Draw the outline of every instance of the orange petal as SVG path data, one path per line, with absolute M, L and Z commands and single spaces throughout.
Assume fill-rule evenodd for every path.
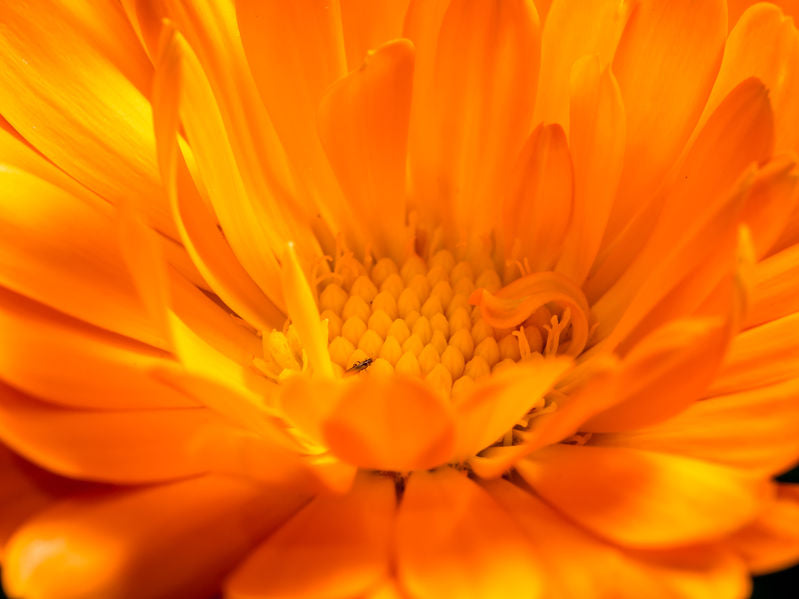
M 355 246 L 363 242 L 364 231 L 355 213 L 347 206 L 323 151 L 316 129 L 317 107 L 328 86 L 347 73 L 345 49 L 342 33 L 342 13 L 338 2 L 321 4 L 312 0 L 303 0 L 289 3 L 254 0 L 235 0 L 238 24 L 247 59 L 263 101 L 295 171 L 295 179 L 303 184 L 332 230 L 350 232 Z
M 239 319 L 231 314 L 231 308 L 211 298 L 203 291 L 170 268 L 169 275 L 169 296 L 172 309 L 176 312 L 189 328 L 197 332 L 197 335 L 224 355 L 243 366 L 250 366 L 254 357 L 261 357 L 263 353 L 263 341 L 254 328 L 246 325 Z M 247 321 L 251 326 L 255 324 Z
M 424 127 L 426 144 L 431 137 L 439 140 L 423 148 L 418 133 L 411 133 L 410 159 L 420 201 L 430 202 L 430 198 L 437 198 L 436 203 L 446 206 L 453 219 L 453 230 L 463 237 L 489 232 L 496 221 L 497 211 L 490 198 L 495 198 L 500 183 L 506 175 L 506 166 L 518 155 L 532 123 L 532 112 L 537 83 L 540 45 L 538 16 L 532 3 L 521 0 L 493 3 L 454 0 L 447 7 L 438 34 L 412 39 L 422 53 L 428 54 L 432 48 L 422 48 L 418 42 L 434 44 L 435 59 L 431 66 L 435 83 L 429 96 L 414 105 L 414 109 L 429 113 L 412 120 L 412 126 Z M 471 31 L 468 43 L 462 34 Z
M 166 340 L 147 314 L 125 265 L 116 237 L 113 209 L 99 200 L 92 204 L 28 173 L 11 168 L 5 168 L 0 176 L 5 191 L 0 202 L 0 236 L 4 240 L 0 249 L 0 284 L 49 306 L 90 323 L 161 348 L 166 347 Z
M 0 558 L 2 558 L 6 543 L 16 528 L 28 518 L 62 497 L 75 493 L 91 489 L 92 485 L 83 483 L 60 477 L 37 467 L 21 458 L 0 444 L 0 503 L 3 507 L 0 517 Z
M 536 7 L 542 23 L 544 23 L 548 15 L 552 2 L 552 0 L 535 0 L 534 3 Z
M 489 378 L 485 384 L 480 384 L 471 392 L 463 395 L 454 402 L 455 414 L 456 439 L 453 459 L 458 461 L 467 459 L 493 443 L 517 424 L 542 398 L 571 366 L 571 359 L 555 358 L 521 364 L 516 368 Z
M 729 337 L 729 329 L 721 319 L 705 318 L 697 318 L 672 321 L 658 329 L 638 343 L 622 361 L 618 384 L 618 402 L 607 410 L 593 417 L 580 428 L 585 431 L 596 432 L 630 430 L 664 420 L 683 410 L 700 397 L 714 377 L 722 361 L 725 347 Z
M 192 597 L 211 596 L 221 584 L 223 578 L 253 546 L 301 506 L 307 497 L 298 494 L 272 491 L 245 482 L 217 477 L 202 477 L 167 485 L 152 486 L 143 489 L 106 492 L 64 501 L 29 520 L 10 541 L 3 571 L 5 587 L 13 595 L 29 597 Z
M 570 126 L 569 143 L 574 169 L 574 212 L 556 269 L 578 283 L 582 282 L 589 272 L 600 246 L 621 173 L 623 161 L 626 130 L 625 112 L 617 82 L 609 69 L 601 70 L 597 57 L 587 57 L 576 62 L 571 71 L 570 100 Z
M 727 31 L 725 1 L 713 0 L 698 5 L 691 0 L 657 0 L 638 4 L 627 24 L 613 59 L 613 70 L 619 82 L 627 117 L 627 143 L 625 164 L 620 190 L 609 224 L 611 236 L 616 234 L 640 206 L 640 195 L 652 191 L 678 156 L 701 114 L 719 67 Z
M 545 271 L 551 268 L 559 255 L 566 231 L 572 217 L 574 184 L 572 162 L 566 137 L 561 125 L 539 125 L 532 133 L 521 151 L 515 171 L 511 177 L 510 192 L 503 203 L 501 235 L 504 239 L 506 255 L 515 259 L 514 248 L 518 244 L 522 258 L 529 260 L 531 271 Z
M 785 229 L 793 212 L 799 203 L 799 172 L 796 168 L 796 161 L 791 158 L 781 158 L 773 161 L 758 171 L 753 181 L 743 207 L 743 219 L 753 238 L 755 254 L 758 259 L 763 258 L 778 240 Z M 780 130 L 776 127 L 775 132 Z
M 769 90 L 769 97 L 775 113 L 776 151 L 799 151 L 799 109 L 795 100 L 799 91 L 799 34 L 790 17 L 785 17 L 780 9 L 771 2 L 761 2 L 747 10 L 731 31 L 725 47 L 724 56 L 713 90 L 708 100 L 704 117 L 708 115 L 735 86 L 748 77 L 758 77 Z
M 396 501 L 393 481 L 386 477 L 362 474 L 348 494 L 342 495 L 322 495 L 305 507 L 253 552 L 233 574 L 226 585 L 226 595 L 234 599 L 252 599 L 266 597 L 277 599 L 330 599 L 359 596 L 389 574 L 390 544 Z
M 411 40 L 415 48 L 415 62 L 408 144 L 408 157 L 409 175 L 416 208 L 423 222 L 438 224 L 451 215 L 451 208 L 448 198 L 440 197 L 442 191 L 439 164 L 443 141 L 439 136 L 429 134 L 439 126 L 437 111 L 432 109 L 432 103 L 437 94 L 435 90 L 436 80 L 436 59 L 439 35 L 443 21 L 451 0 L 411 0 L 405 17 L 403 36 Z
M 442 597 L 457 597 L 467 599 L 502 597 L 538 597 L 541 592 L 542 578 L 537 559 L 520 530 L 500 506 L 482 489 L 462 474 L 447 468 L 433 473 L 417 472 L 412 474 L 407 484 L 397 521 L 397 565 L 399 582 L 411 595 L 420 599 L 438 599 Z
M 320 102 L 318 121 L 320 138 L 346 198 L 371 235 L 370 242 L 380 254 L 393 256 L 397 260 L 404 258 L 405 233 L 404 228 L 406 214 L 405 195 L 406 149 L 410 109 L 414 54 L 412 43 L 400 39 L 369 53 L 363 65 L 329 88 Z
M 753 269 L 750 295 L 748 299 L 748 310 L 745 322 L 746 327 L 755 326 L 769 322 L 799 311 L 799 245 L 794 245 L 755 264 Z
M 274 390 L 274 384 L 258 373 L 249 365 L 243 366 L 224 355 L 207 340 L 202 338 L 178 315 L 170 311 L 168 316 L 171 333 L 174 343 L 173 351 L 181 365 L 190 372 L 212 381 L 223 387 L 227 387 L 238 392 L 243 396 L 260 395 L 260 399 L 251 398 L 253 402 L 261 404 L 263 399 L 269 397 Z
M 547 578 L 548 596 L 575 599 L 590 597 L 613 597 L 617 599 L 636 599 L 641 596 L 641 589 L 646 588 L 646 597 L 654 599 L 669 599 L 675 597 L 721 597 L 730 598 L 746 596 L 750 578 L 742 563 L 727 552 L 712 546 L 664 551 L 636 551 L 624 550 L 604 542 L 569 522 L 535 496 L 504 480 L 497 480 L 483 485 L 497 503 L 509 512 L 537 549 Z M 575 564 L 580 564 L 578 573 L 575 569 Z
M 429 468 L 440 465 L 451 456 L 454 437 L 452 409 L 449 402 L 435 393 L 421 381 L 411 378 L 361 377 L 347 388 L 322 425 L 323 437 L 332 452 L 343 460 L 362 468 L 403 471 Z
M 239 27 L 248 61 L 263 99 L 279 133 L 291 151 L 294 144 L 299 143 L 308 148 L 314 135 L 313 117 L 319 100 L 328 86 L 346 73 L 345 49 L 341 29 L 341 14 L 339 3 L 324 5 L 309 1 L 290 3 L 266 3 L 248 0 L 236 0 Z M 290 137 L 301 138 L 291 142 Z
M 401 37 L 406 11 L 410 0 L 387 0 L 377 3 L 370 0 L 340 0 L 343 31 L 348 65 L 350 72 L 362 64 L 368 51 L 378 48 L 388 41 Z
M 148 318 L 157 328 L 164 338 L 169 339 L 167 312 L 170 303 L 169 286 L 170 273 L 166 262 L 162 244 L 157 233 L 143 221 L 141 216 L 132 209 L 128 202 L 124 202 L 117 208 L 116 221 L 118 242 L 122 251 L 125 265 L 134 283 L 137 293 L 145 307 Z
M 301 447 L 294 443 L 294 447 L 287 447 L 286 441 L 273 431 L 269 434 L 257 434 L 243 428 L 215 427 L 199 431 L 191 440 L 189 450 L 195 461 L 202 464 L 205 472 L 228 475 L 276 488 L 311 494 L 322 492 L 345 493 L 351 484 L 354 472 L 326 456 L 303 456 Z
M 531 487 L 549 503 L 589 530 L 613 542 L 641 548 L 652 548 L 691 544 L 713 539 L 741 526 L 754 517 L 767 495 L 768 481 L 725 467 L 682 457 L 619 447 L 575 446 L 561 444 L 539 450 L 533 457 L 517 462 L 516 468 Z
M 123 483 L 142 483 L 188 476 L 204 472 L 207 468 L 192 455 L 191 444 L 200 434 L 219 427 L 227 427 L 205 408 L 165 409 L 133 411 L 88 411 L 58 408 L 36 401 L 5 385 L 0 385 L 0 438 L 16 451 L 29 459 L 63 475 L 90 480 Z
M 0 90 L 0 112 L 25 138 L 54 163 L 103 197 L 113 202 L 127 199 L 148 216 L 149 223 L 170 236 L 174 233 L 159 182 L 149 103 L 140 90 L 149 88 L 150 66 L 120 7 L 116 5 L 95 3 L 90 6 L 75 2 L 41 2 L 3 4 L 0 20 L 9 25 L 0 36 Z M 47 19 L 40 18 L 43 12 L 49 15 Z
M 292 447 L 297 447 L 291 441 L 275 411 L 266 407 L 271 398 L 262 396 L 234 386 L 227 385 L 210 377 L 190 371 L 179 365 L 153 367 L 150 372 L 154 378 L 183 392 L 194 400 L 244 429 L 251 431 L 260 436 L 277 439 L 280 444 Z
M 363 599 L 410 599 L 409 596 L 400 589 L 396 581 L 390 580 L 379 586 L 363 597 Z
M 654 226 L 650 223 L 635 228 L 642 242 L 632 256 L 617 254 L 607 261 L 628 265 L 624 274 L 613 281 L 612 287 L 593 307 L 599 322 L 597 336 L 602 339 L 613 328 L 614 339 L 621 339 L 674 285 L 685 277 L 690 268 L 703 265 L 729 272 L 725 259 L 731 255 L 730 251 L 716 252 L 723 242 L 734 243 L 737 239 L 737 212 L 743 199 L 739 179 L 754 162 L 763 160 L 770 155 L 773 138 L 773 123 L 766 90 L 758 80 L 751 79 L 742 83 L 725 99 L 705 126 L 688 152 L 662 199 L 662 208 L 652 214 Z M 703 277 L 712 288 L 719 279 L 717 275 Z M 597 272 L 597 277 L 610 279 L 613 275 Z M 625 323 L 618 323 L 619 316 L 623 312 Z M 707 258 L 708 254 L 716 256 L 712 261 Z
M 308 439 L 323 447 L 325 443 L 323 436 L 322 426 L 347 391 L 346 385 L 326 380 L 313 379 L 303 376 L 295 376 L 289 378 L 279 386 L 277 400 L 277 404 L 284 416 L 292 425 L 297 427 Z
M 728 0 L 729 25 L 730 29 L 735 26 L 745 11 L 754 4 L 761 4 L 756 0 Z M 796 0 L 770 0 L 769 4 L 775 4 L 781 8 L 785 14 L 793 16 L 795 20 L 799 19 L 799 2 Z
M 0 366 L 4 380 L 29 393 L 36 395 L 49 402 L 67 406 L 97 409 L 135 409 L 188 407 L 198 405 L 192 399 L 150 378 L 148 372 L 151 368 L 173 364 L 174 360 L 167 355 L 150 347 L 87 325 L 0 288 L 0 327 L 7 340 L 0 348 Z
M 778 488 L 778 494 L 774 501 L 767 506 L 755 521 L 734 534 L 727 543 L 741 554 L 754 574 L 763 574 L 780 570 L 796 563 L 799 558 L 799 485 L 782 484 Z
M 799 456 L 799 439 L 795 433 L 799 424 L 799 409 L 796 399 L 799 388 L 799 381 L 794 379 L 779 384 L 725 396 L 709 398 L 694 404 L 677 416 L 653 427 L 627 433 L 595 436 L 594 443 L 677 454 L 730 466 L 751 472 L 767 475 L 776 474 L 795 464 Z
M 555 410 L 536 415 L 531 421 L 528 430 L 513 433 L 521 439 L 516 445 L 492 447 L 468 460 L 473 472 L 484 479 L 492 479 L 503 475 L 518 461 L 541 447 L 560 441 L 576 433 L 589 418 L 615 404 L 618 400 L 619 365 L 617 360 L 610 356 L 603 356 L 592 359 L 590 375 L 587 382 L 578 389 L 572 391 L 557 401 Z
M 799 345 L 796 340 L 799 339 L 799 312 L 791 315 L 747 330 L 734 337 L 721 369 L 707 393 L 709 395 L 720 395 L 773 384 L 794 377 L 799 369 Z
M 542 29 L 541 70 L 538 94 L 535 104 L 535 122 L 553 122 L 561 124 L 565 130 L 570 131 L 569 117 L 570 73 L 574 64 L 583 56 L 591 56 L 600 70 L 605 70 L 612 59 L 619 39 L 629 17 L 637 2 L 628 0 L 621 2 L 617 0 L 554 0 L 551 5 Z M 620 137 L 623 146 L 624 135 Z
M 564 354 L 575 357 L 584 349 L 588 337 L 588 327 L 589 307 L 581 290 L 570 280 L 561 274 L 553 272 L 540 272 L 524 276 L 504 287 L 495 294 L 481 288 L 475 291 L 470 298 L 470 303 L 479 306 L 483 318 L 491 326 L 499 329 L 516 327 L 520 324 L 540 307 L 550 303 L 563 304 L 565 308 L 570 310 L 572 327 L 572 339 L 564 348 Z

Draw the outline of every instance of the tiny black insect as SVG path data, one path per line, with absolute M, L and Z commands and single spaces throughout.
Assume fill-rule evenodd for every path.
M 373 358 L 367 358 L 354 364 L 345 372 L 358 372 L 366 370 L 373 361 Z

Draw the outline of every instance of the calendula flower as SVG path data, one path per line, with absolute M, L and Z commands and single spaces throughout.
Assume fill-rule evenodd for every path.
M 799 148 L 799 38 L 787 4 L 730 2 L 719 0 L 390 0 L 379 2 L 348 0 L 28 0 L 0 4 L 0 438 L 2 442 L 0 534 L 4 584 L 10 595 L 29 598 L 204 597 L 260 598 L 745 597 L 751 574 L 781 568 L 799 559 L 799 489 L 772 479 L 799 461 L 799 218 L 795 153 Z

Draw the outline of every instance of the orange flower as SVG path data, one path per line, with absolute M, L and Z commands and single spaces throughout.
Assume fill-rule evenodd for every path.
M 779 569 L 799 559 L 799 490 L 772 478 L 799 461 L 799 212 L 795 153 L 799 150 L 799 33 L 776 4 L 731 3 L 730 28 L 724 0 L 514 0 L 263 1 L 251 0 L 33 0 L 0 5 L 0 331 L 0 469 L 3 578 L 11 595 L 34 598 L 207 597 L 222 589 L 230 598 L 744 597 L 751 573 Z

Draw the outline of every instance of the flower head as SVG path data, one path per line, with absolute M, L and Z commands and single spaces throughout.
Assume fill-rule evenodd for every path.
M 0 7 L 0 176 L 4 192 L 0 205 L 0 426 L 2 483 L 12 491 L 0 519 L 4 581 L 11 594 L 28 597 L 196 597 L 222 590 L 233 598 L 276 597 L 742 597 L 751 573 L 782 567 L 799 558 L 799 536 L 779 523 L 799 519 L 799 491 L 771 479 L 799 460 L 799 382 L 797 378 L 799 222 L 796 152 L 799 148 L 799 37 L 787 3 L 729 3 L 719 0 L 542 1 L 396 0 L 385 2 L 332 1 L 166 0 L 83 3 L 39 0 Z

